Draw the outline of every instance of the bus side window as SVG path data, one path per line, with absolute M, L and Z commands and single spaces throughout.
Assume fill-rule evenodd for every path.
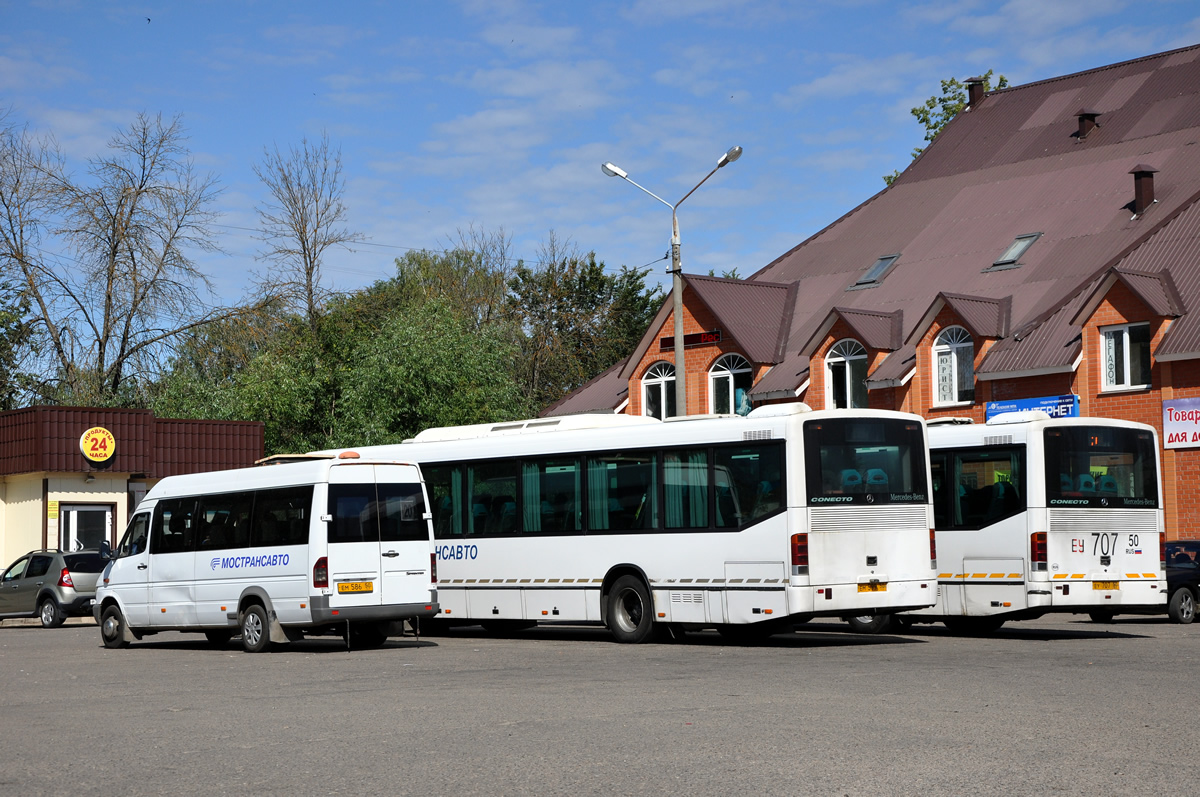
M 947 459 L 946 455 L 932 452 L 930 457 L 933 486 L 934 521 L 936 529 L 947 529 L 952 527 L 951 502 L 957 500 L 957 490 L 948 490 L 946 467 Z
M 432 512 L 435 537 L 439 539 L 460 536 L 464 533 L 463 500 L 463 468 L 457 465 L 432 465 L 421 468 L 424 474 Z
M 194 498 L 164 499 L 157 504 L 155 512 L 155 521 L 151 532 L 150 549 L 152 553 L 161 554 L 188 552 L 194 550 L 194 520 L 196 502 Z

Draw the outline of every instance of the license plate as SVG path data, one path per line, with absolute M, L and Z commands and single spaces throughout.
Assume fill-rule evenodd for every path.
M 857 591 L 861 593 L 866 592 L 885 592 L 887 588 L 887 583 L 874 582 L 872 583 L 861 583 L 857 585 Z
M 1119 581 L 1093 581 L 1093 590 L 1119 590 Z
M 368 593 L 373 592 L 373 584 L 369 581 L 363 582 L 342 582 L 337 584 L 339 593 Z

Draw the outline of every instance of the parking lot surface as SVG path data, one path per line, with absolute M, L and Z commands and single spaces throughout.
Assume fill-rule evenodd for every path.
M 1124 618 L 1099 626 L 1081 617 L 1062 616 L 1009 625 L 989 638 L 955 637 L 937 625 L 876 637 L 851 634 L 842 622 L 814 622 L 758 645 L 733 646 L 712 632 L 689 633 L 679 641 L 636 646 L 615 644 L 602 628 L 548 626 L 500 639 L 470 627 L 440 637 L 394 638 L 381 650 L 347 651 L 337 638 L 315 638 L 264 654 L 245 654 L 235 642 L 215 650 L 200 635 L 160 634 L 122 650 L 105 650 L 95 625 L 73 624 L 53 631 L 19 625 L 0 628 L 0 700 L 5 738 L 0 748 L 0 794 L 731 794 L 889 795 L 894 794 L 1083 794 L 1182 793 L 1193 784 L 1194 677 L 1200 648 L 1200 625 L 1176 625 L 1163 618 Z

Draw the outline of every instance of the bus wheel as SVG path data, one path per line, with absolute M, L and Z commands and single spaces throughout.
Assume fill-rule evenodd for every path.
M 244 609 L 240 623 L 243 647 L 246 652 L 257 653 L 267 650 L 270 644 L 270 637 L 269 622 L 265 608 L 259 604 L 251 604 Z
M 851 629 L 858 633 L 869 634 L 883 633 L 891 629 L 893 624 L 891 615 L 885 614 L 867 615 L 845 618 Z
M 1183 624 L 1191 624 L 1195 618 L 1196 603 L 1195 598 L 1188 588 L 1180 588 L 1172 595 L 1168 607 L 1168 614 L 1173 621 Z
M 626 574 L 616 580 L 608 597 L 607 624 L 617 641 L 624 643 L 639 643 L 647 641 L 652 635 L 654 629 L 652 604 L 648 590 L 639 578 Z
M 211 629 L 205 631 L 204 634 L 209 644 L 215 647 L 221 647 L 227 644 L 231 639 L 233 634 L 232 630 L 226 629 Z
M 1097 610 L 1089 613 L 1089 617 L 1093 622 L 1100 623 L 1111 623 L 1115 615 L 1114 612 L 1106 610 Z
M 125 638 L 125 621 L 119 608 L 114 604 L 104 609 L 101 618 L 100 627 L 103 643 L 106 648 L 113 649 L 128 647 L 129 643 Z
M 943 621 L 944 625 L 953 633 L 963 635 L 987 635 L 993 633 L 1001 628 L 1005 622 L 1004 618 L 994 617 L 964 617 L 948 618 Z

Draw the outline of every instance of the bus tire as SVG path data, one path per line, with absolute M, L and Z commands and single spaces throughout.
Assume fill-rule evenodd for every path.
M 232 629 L 210 629 L 203 632 L 209 644 L 215 647 L 223 647 L 229 642 L 233 635 Z
M 387 622 L 360 622 L 351 624 L 350 629 L 350 646 L 354 649 L 372 649 L 381 647 L 386 643 L 388 636 Z
M 893 616 L 888 614 L 879 614 L 875 615 L 866 615 L 844 618 L 854 632 L 865 634 L 879 634 L 890 630 L 893 625 Z
M 624 574 L 615 581 L 608 596 L 607 611 L 607 625 L 618 642 L 635 644 L 648 641 L 654 635 L 653 608 L 649 592 L 639 577 Z
M 1106 610 L 1097 610 L 1089 612 L 1089 617 L 1092 622 L 1108 624 L 1106 623 L 1111 623 L 1115 615 L 1114 611 Z
M 1171 596 L 1168 607 L 1168 615 L 1174 622 L 1182 624 L 1191 624 L 1195 618 L 1196 604 L 1195 597 L 1188 588 L 1180 588 Z
M 104 647 L 110 649 L 116 649 L 128 647 L 129 643 L 125 637 L 125 620 L 118 606 L 114 604 L 104 608 L 101 616 L 100 627 Z
M 258 653 L 267 650 L 270 645 L 270 631 L 269 620 L 265 608 L 259 604 L 249 604 L 242 612 L 240 623 L 243 649 L 250 653 Z

